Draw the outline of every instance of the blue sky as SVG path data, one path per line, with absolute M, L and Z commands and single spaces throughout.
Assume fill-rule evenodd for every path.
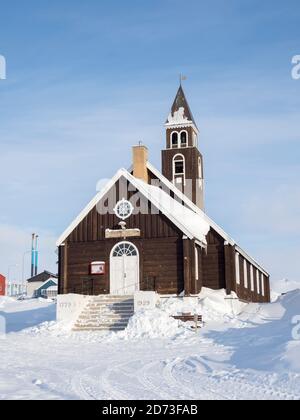
M 0 224 L 0 272 L 6 273 L 10 264 L 20 265 L 11 272 L 13 277 L 20 278 L 23 253 L 30 247 L 30 234 L 35 230 L 41 235 L 41 268 L 56 269 L 55 240 L 94 194 L 98 180 L 112 176 L 118 168 L 130 166 L 131 146 L 141 140 L 149 146 L 152 163 L 160 168 L 160 151 L 164 146 L 164 123 L 178 86 L 178 73 L 186 74 L 185 90 L 200 131 L 200 148 L 205 157 L 206 211 L 250 253 L 266 266 L 275 280 L 284 277 L 300 281 L 300 189 L 299 185 L 300 173 L 300 82 L 291 78 L 291 58 L 300 52 L 300 1 L 213 0 L 207 1 L 148 0 L 143 2 L 134 0 L 97 0 L 77 1 L 13 0 L 0 3 L 0 52 L 7 60 L 7 80 L 0 80 L 0 185 L 1 201 Z

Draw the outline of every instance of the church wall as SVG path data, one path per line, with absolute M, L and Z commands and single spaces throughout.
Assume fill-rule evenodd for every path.
M 261 271 L 242 255 L 233 250 L 234 254 L 234 258 L 231 260 L 233 265 L 232 268 L 234 271 L 230 279 L 230 291 L 234 291 L 240 299 L 249 302 L 254 302 L 265 303 L 270 302 L 271 298 L 270 293 L 270 278 L 261 272 Z M 238 260 L 238 266 L 236 265 Z
M 224 240 L 218 233 L 211 229 L 207 236 L 207 251 L 202 253 L 203 282 L 203 286 L 209 288 L 216 290 L 226 288 L 225 273 L 225 257 Z
M 71 242 L 62 248 L 67 249 L 67 275 L 60 276 L 60 293 L 74 293 L 94 295 L 109 293 L 110 264 L 110 254 L 112 249 L 120 241 L 108 239 L 104 241 L 75 242 Z M 154 290 L 161 294 L 176 294 L 181 293 L 184 287 L 183 274 L 183 260 L 182 239 L 177 237 L 172 237 L 168 238 L 143 239 L 133 238 L 129 240 L 138 248 L 140 261 L 140 286 L 141 290 Z M 104 261 L 106 264 L 106 273 L 102 276 L 94 276 L 90 274 L 90 263 L 94 261 Z M 63 266 L 63 258 L 60 263 Z M 68 281 L 65 285 L 65 277 Z
M 109 271 L 110 253 L 115 244 L 123 240 L 105 239 L 105 229 L 120 229 L 119 223 L 120 219 L 114 214 L 98 214 L 96 206 L 74 230 L 66 241 L 65 246 L 59 247 L 59 293 L 109 294 Z M 184 287 L 183 270 L 183 256 L 182 233 L 170 220 L 160 213 L 155 214 L 134 214 L 126 220 L 126 228 L 140 228 L 141 236 L 128 239 L 138 248 L 140 256 L 140 286 L 142 290 L 154 290 L 162 294 L 174 294 L 181 293 Z M 90 276 L 90 264 L 95 261 L 104 261 L 106 265 L 106 273 L 102 276 Z M 121 197 L 116 197 L 117 202 Z

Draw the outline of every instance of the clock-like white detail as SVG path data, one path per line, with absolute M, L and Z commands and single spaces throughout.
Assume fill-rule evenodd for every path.
M 127 200 L 125 200 L 124 198 L 116 204 L 114 211 L 117 217 L 123 220 L 124 220 L 130 217 L 132 214 L 134 210 L 134 208 L 132 204 Z

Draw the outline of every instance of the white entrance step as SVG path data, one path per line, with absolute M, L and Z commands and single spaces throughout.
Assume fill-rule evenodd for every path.
M 129 320 L 134 315 L 134 300 L 133 296 L 119 296 L 103 295 L 101 296 L 91 297 L 87 305 L 78 318 L 73 328 L 73 331 L 119 331 L 123 330 L 127 327 Z

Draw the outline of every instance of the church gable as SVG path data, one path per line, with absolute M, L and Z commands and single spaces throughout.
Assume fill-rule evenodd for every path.
M 68 237 L 67 242 L 101 241 L 106 239 L 105 233 L 107 229 L 115 230 L 120 229 L 119 225 L 121 220 L 114 214 L 114 209 L 117 203 L 124 198 L 128 198 L 133 204 L 135 208 L 131 217 L 126 220 L 126 228 L 131 229 L 140 228 L 142 238 L 177 237 L 182 237 L 183 233 L 158 209 L 146 199 L 143 195 L 138 193 L 135 186 L 131 185 L 127 178 L 121 177 L 89 212 L 77 226 L 73 230 Z

